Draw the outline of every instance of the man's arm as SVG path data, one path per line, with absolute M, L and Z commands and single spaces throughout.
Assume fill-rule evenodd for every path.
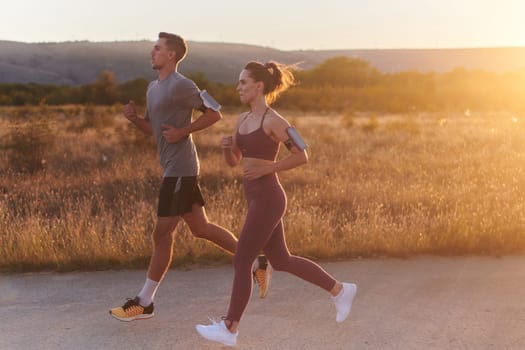
M 222 119 L 221 112 L 206 108 L 202 115 L 195 119 L 191 124 L 186 127 L 182 128 L 177 128 L 170 125 L 163 124 L 163 135 L 169 143 L 176 143 L 187 136 L 192 133 L 206 128 L 212 125 L 218 121 Z
M 136 125 L 140 130 L 149 135 L 152 135 L 153 133 L 149 119 L 137 117 L 133 120 L 132 119 L 132 123 Z
M 142 131 L 147 134 L 152 135 L 153 133 L 149 119 L 145 118 L 139 118 L 136 112 L 135 104 L 132 100 L 125 106 L 124 113 L 125 117 Z
M 202 115 L 195 120 L 187 127 L 182 129 L 186 132 L 186 136 L 192 133 L 206 128 L 212 125 L 222 119 L 222 115 L 219 111 L 215 111 L 211 109 L 206 108 Z

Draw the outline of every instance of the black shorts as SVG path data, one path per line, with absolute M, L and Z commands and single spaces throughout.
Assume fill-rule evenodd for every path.
M 191 212 L 193 204 L 198 204 L 203 207 L 205 203 L 200 190 L 196 176 L 190 177 L 165 177 L 160 188 L 157 215 L 161 217 L 181 216 L 183 214 Z

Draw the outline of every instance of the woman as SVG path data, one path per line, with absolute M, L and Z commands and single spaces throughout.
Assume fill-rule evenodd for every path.
M 250 111 L 242 114 L 237 123 L 234 135 L 225 137 L 220 141 L 226 163 L 234 167 L 242 161 L 243 171 L 243 184 L 248 210 L 243 228 L 240 235 L 234 259 L 234 281 L 228 313 L 220 322 L 214 322 L 210 325 L 197 325 L 196 328 L 200 335 L 207 339 L 231 346 L 236 344 L 238 326 L 252 291 L 251 265 L 262 249 L 272 267 L 277 271 L 285 271 L 293 274 L 326 290 L 332 295 L 337 311 L 336 322 L 342 322 L 347 318 L 357 289 L 354 283 L 342 283 L 336 280 L 315 263 L 307 259 L 291 255 L 286 245 L 283 228 L 282 218 L 286 207 L 286 196 L 277 176 L 277 172 L 295 168 L 307 162 L 306 146 L 294 129 L 285 119 L 269 106 L 279 94 L 292 85 L 294 81 L 290 68 L 273 61 L 263 64 L 256 62 L 249 62 L 240 74 L 237 90 L 240 96 L 240 100 L 250 106 Z M 291 154 L 280 160 L 276 160 L 281 141 L 289 150 Z

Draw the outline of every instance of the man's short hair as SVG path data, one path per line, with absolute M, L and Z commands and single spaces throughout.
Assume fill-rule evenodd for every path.
M 181 61 L 186 55 L 187 51 L 187 45 L 185 40 L 180 36 L 175 34 L 164 32 L 160 32 L 157 37 L 166 39 L 166 45 L 168 49 L 176 52 L 176 59 L 177 63 Z

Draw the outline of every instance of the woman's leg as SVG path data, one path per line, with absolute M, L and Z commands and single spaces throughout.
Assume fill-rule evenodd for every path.
M 264 250 L 265 254 L 275 270 L 279 270 L 289 272 L 328 291 L 332 296 L 337 311 L 336 318 L 336 322 L 342 322 L 346 319 L 350 312 L 353 300 L 355 296 L 357 289 L 356 285 L 352 283 L 342 283 L 336 280 L 317 264 L 308 259 L 291 255 L 290 254 L 286 245 L 282 223 L 281 221 L 273 233 Z
M 337 283 L 337 281 L 316 263 L 308 259 L 302 257 L 291 255 L 287 247 L 285 239 L 282 221 L 280 221 L 271 236 L 263 250 L 273 268 L 277 271 L 285 271 L 293 274 L 304 280 L 314 284 L 324 289 L 329 292 L 333 290 Z
M 252 265 L 254 261 L 263 249 L 267 243 L 282 215 L 284 207 L 278 205 L 269 207 L 266 201 L 260 201 L 254 200 L 249 203 L 246 219 L 238 241 L 235 255 L 233 261 L 235 273 L 233 283 L 231 298 L 228 312 L 227 319 L 233 321 L 239 321 L 247 305 L 252 293 Z

